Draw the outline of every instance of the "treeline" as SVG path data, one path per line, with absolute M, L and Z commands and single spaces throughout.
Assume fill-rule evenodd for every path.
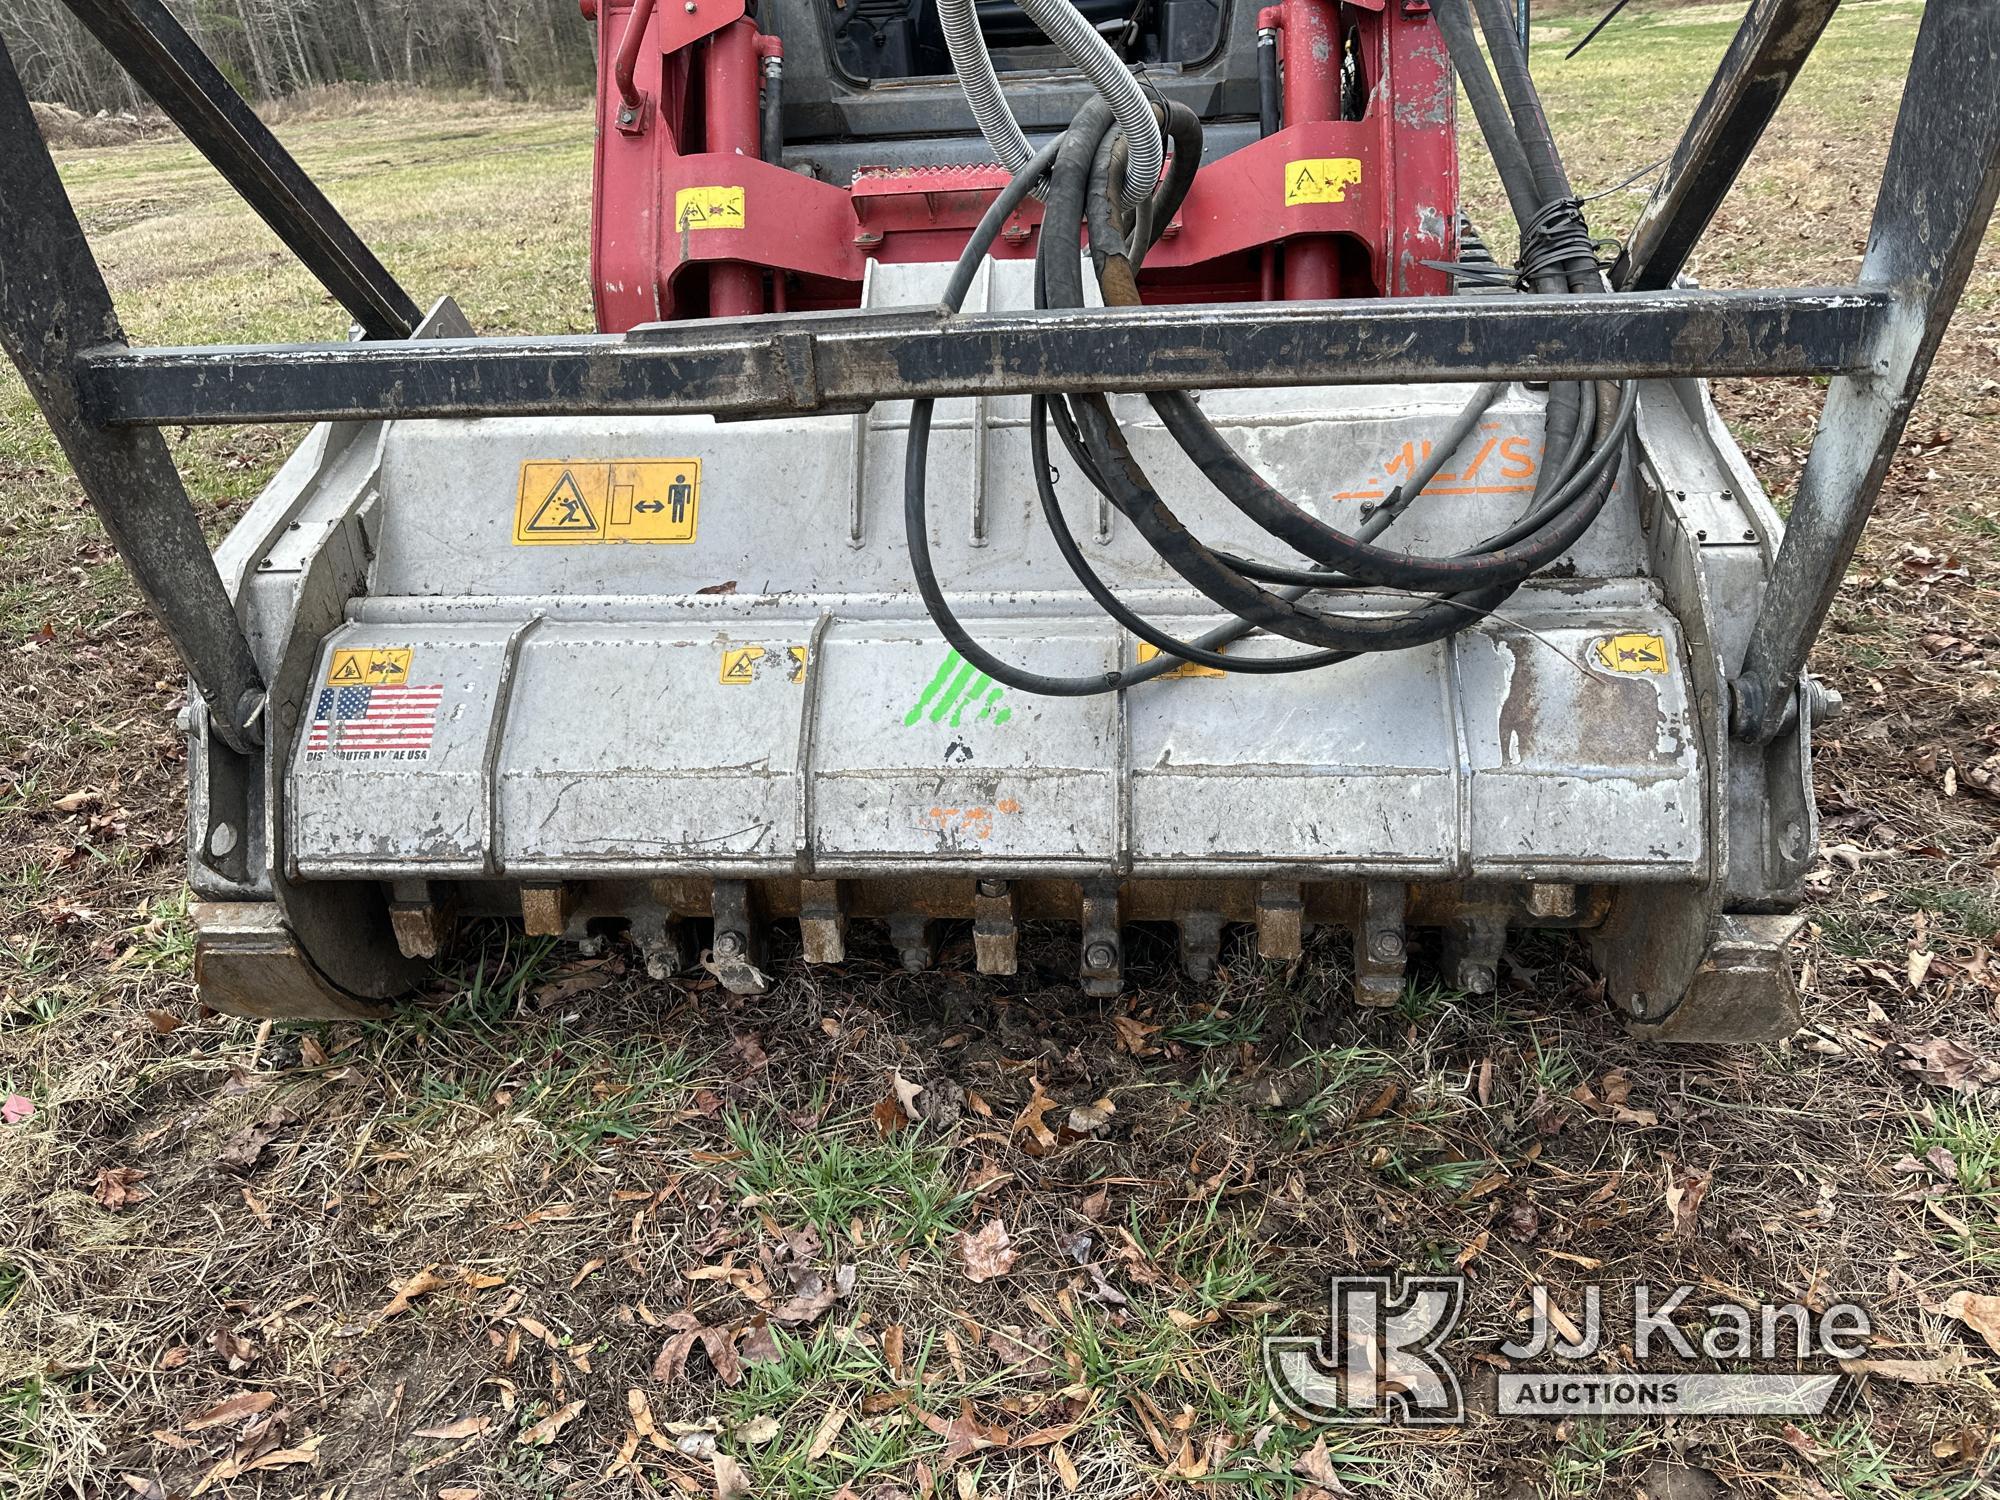
M 594 75 L 592 24 L 582 20 L 576 0 L 166 0 L 170 7 L 241 91 L 256 102 L 328 85 L 360 83 L 479 90 L 498 95 L 573 94 L 588 88 Z M 30 96 L 89 113 L 143 109 L 145 97 L 59 0 L 0 0 L 0 30 Z

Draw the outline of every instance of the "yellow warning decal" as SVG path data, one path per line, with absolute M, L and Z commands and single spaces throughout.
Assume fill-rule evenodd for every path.
M 1221 669 L 1184 661 L 1173 669 L 1161 675 L 1162 679 L 1189 677 L 1224 677 L 1229 675 Z M 1153 660 L 1162 654 L 1160 649 L 1142 641 L 1138 646 L 1137 660 L 1142 665 Z
M 745 189 L 740 186 L 685 187 L 675 192 L 674 221 L 678 231 L 725 229 L 743 229 L 746 225 Z
M 407 684 L 413 653 L 412 648 L 367 648 L 363 649 L 337 649 L 333 653 L 326 681 L 330 686 L 402 686 Z
M 725 685 L 747 684 L 753 681 L 753 665 L 766 654 L 761 644 L 742 647 L 727 648 L 722 652 L 719 676 L 719 682 Z
M 645 543 L 689 543 L 695 540 L 700 492 L 701 460 L 692 458 L 669 459 L 528 461 L 521 465 L 513 535 L 514 544 Z
M 802 684 L 806 679 L 808 663 L 808 650 L 806 646 L 793 645 L 786 648 L 791 664 L 789 680 L 795 684 Z
M 1346 187 L 1360 185 L 1362 178 L 1362 161 L 1352 158 L 1316 158 L 1296 160 L 1286 163 L 1284 203 L 1287 207 L 1305 204 L 1340 203 L 1346 201 Z
M 1597 664 L 1612 671 L 1629 674 L 1644 673 L 1666 674 L 1669 669 L 1669 656 L 1665 640 L 1661 635 L 1633 633 L 1615 636 L 1594 642 L 1592 650 Z

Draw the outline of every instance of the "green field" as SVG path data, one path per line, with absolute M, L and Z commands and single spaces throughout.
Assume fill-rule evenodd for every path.
M 1942 1041 L 2000 1059 L 2000 699 L 2000 321 L 2000 257 L 1990 239 L 1815 663 L 1851 706 L 1817 748 L 1823 851 L 1802 950 L 1809 1028 L 1777 1049 L 1641 1051 L 1607 1013 L 1578 948 L 1543 940 L 1518 951 L 1494 1000 L 1414 986 L 1392 1012 L 1355 1015 L 1333 944 L 1288 970 L 1235 956 L 1214 990 L 1177 981 L 1166 946 L 1134 943 L 1142 983 L 1111 1004 L 1075 991 L 1073 938 L 1053 941 L 1014 981 L 976 977 L 967 953 L 913 977 L 879 944 L 835 970 L 786 965 L 774 995 L 733 1001 L 705 981 L 658 984 L 617 948 L 593 956 L 481 929 L 408 1018 L 375 1026 L 259 1027 L 196 1007 L 182 872 L 182 680 L 17 378 L 0 373 L 0 1081 L 35 1113 L 0 1129 L 0 1495 L 506 1496 L 714 1491 L 739 1468 L 758 1496 L 842 1500 L 1205 1492 L 1218 1497 L 1551 1495 L 1951 1497 L 1993 1493 L 2000 1353 L 1946 1309 L 1954 1292 L 2000 1293 L 2000 1098 L 1912 1066 Z M 1874 1373 L 1828 1418 L 1531 1423 L 1475 1412 L 1457 1428 L 1307 1433 L 1276 1409 L 1257 1357 L 1263 1334 L 1318 1326 L 1331 1270 L 1460 1267 L 1473 1279 L 1465 1325 L 1488 1351 L 1523 1326 L 1532 1281 L 1575 1314 L 1584 1282 L 1696 1284 L 1706 1297 L 1865 1301 L 1875 1314 Z M 419 301 L 450 293 L 482 332 L 588 329 L 589 111 L 388 96 L 292 112 L 278 130 Z M 189 148 L 162 138 L 59 156 L 134 343 L 337 338 L 347 320 Z M 1920 5 L 1846 4 L 1694 265 L 1704 285 L 1803 284 L 1854 276 Z M 1561 58 L 1589 17 L 1542 21 L 1536 69 L 1580 193 L 1610 190 L 1667 153 L 1742 8 L 1639 6 L 1571 63 Z M 219 537 L 297 439 L 283 430 L 168 432 L 200 512 Z M 1791 493 L 1823 386 L 1729 381 L 1716 394 L 1775 497 Z M 1001 1222 L 1015 1257 L 1003 1276 L 972 1281 L 958 1235 Z M 1490 167 L 1467 141 L 1467 201 L 1489 232 L 1500 222 Z M 1645 200 L 1647 178 L 1593 203 L 1593 228 L 1621 234 Z

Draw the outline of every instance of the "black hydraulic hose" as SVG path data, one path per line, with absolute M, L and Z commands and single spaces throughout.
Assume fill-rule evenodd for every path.
M 764 59 L 761 109 L 760 152 L 763 161 L 773 165 L 782 165 L 782 152 L 784 141 L 782 107 L 782 65 L 777 58 Z
M 1259 30 L 1257 46 L 1257 71 L 1260 138 L 1274 135 L 1280 127 L 1281 116 L 1277 37 L 1273 28 L 1263 28 Z
M 1602 276 L 1573 208 L 1576 196 L 1559 154 L 1527 62 L 1522 40 L 1505 0 L 1474 0 L 1493 60 L 1494 71 L 1512 113 L 1517 134 L 1539 190 L 1545 213 L 1562 205 L 1576 221 L 1575 232 L 1562 238 L 1557 247 L 1566 252 L 1562 262 L 1572 291 L 1601 290 Z M 1528 247 L 1524 242 L 1522 259 L 1526 259 Z M 1525 243 L 1529 223 L 1523 222 Z
M 1185 392 L 1159 392 L 1148 397 L 1167 428 L 1209 481 L 1269 533 L 1313 560 L 1365 584 L 1412 590 L 1490 588 L 1516 585 L 1566 552 L 1591 524 L 1609 495 L 1606 487 L 1517 549 L 1433 559 L 1369 545 L 1319 521 L 1267 483 L 1232 447 Z M 1137 298 L 1129 264 L 1122 264 L 1124 247 L 1112 222 L 1114 195 L 1098 180 L 1089 205 L 1094 250 L 1108 303 Z M 1230 579 L 1205 569 L 1196 543 L 1182 532 L 1162 552 L 1182 576 L 1222 604 L 1214 588 L 1228 587 Z M 1056 185 L 1050 191 L 1043 246 L 1068 243 L 1069 185 L 1059 160 Z M 1058 252 L 1048 275 L 1049 296 L 1057 305 L 1082 306 L 1081 276 Z M 1096 444 L 1089 444 L 1100 473 L 1111 466 Z M 1100 235 L 1115 242 L 1109 256 L 1095 248 Z M 1154 521 L 1166 536 L 1172 523 L 1171 511 Z M 1095 425 L 1108 437 L 1115 424 L 1106 417 Z M 1200 583 L 1191 567 L 1209 577 L 1210 585 Z M 1274 622 L 1268 626 L 1290 636 L 1294 632 Z M 1094 159 L 1100 166 L 1106 154 L 1101 146 Z M 1241 601 L 1252 596 L 1234 591 L 1230 597 Z M 1080 424 L 1089 432 L 1092 419 L 1085 415 Z M 1235 583 L 1254 588 L 1246 577 Z
M 1222 608 L 1273 633 L 1312 645 L 1346 651 L 1405 649 L 1435 641 L 1464 627 L 1463 610 L 1432 600 L 1400 615 L 1381 617 L 1334 616 L 1298 605 L 1296 597 L 1274 594 L 1232 569 L 1224 559 L 1189 532 L 1160 496 L 1132 454 L 1103 396 L 1085 393 L 1070 398 L 1071 409 L 1103 491 L 1175 573 Z M 1096 161 L 1099 119 L 1087 104 L 1073 127 L 1073 142 L 1058 156 L 1047 195 L 1038 257 L 1053 306 L 1084 306 L 1079 260 L 1065 248 L 1076 243 L 1081 226 L 1089 163 Z M 1508 590 L 1481 577 L 1467 586 L 1480 589 L 1479 608 L 1498 601 Z
M 973 666 L 1022 691 L 1066 696 L 1114 690 L 1164 674 L 1186 659 L 1227 671 L 1270 673 L 1330 664 L 1357 652 L 1419 645 L 1459 632 L 1468 613 L 1487 614 L 1547 558 L 1558 555 L 1596 518 L 1609 494 L 1636 414 L 1636 386 L 1625 382 L 1615 409 L 1598 403 L 1595 385 L 1557 384 L 1548 402 L 1544 461 L 1529 511 L 1467 554 L 1454 558 L 1412 558 L 1371 545 L 1415 500 L 1504 387 L 1483 388 L 1421 471 L 1397 488 L 1354 537 L 1331 529 L 1277 494 L 1224 441 L 1190 399 L 1173 395 L 1195 418 L 1174 436 L 1193 453 L 1212 448 L 1225 477 L 1243 482 L 1258 504 L 1276 504 L 1277 535 L 1300 534 L 1316 545 L 1298 547 L 1312 558 L 1330 535 L 1336 554 L 1364 558 L 1363 568 L 1290 568 L 1215 552 L 1187 533 L 1138 466 L 1102 395 L 1037 398 L 1031 406 L 1031 448 L 1044 514 L 1059 550 L 1088 594 L 1117 622 L 1164 654 L 1136 669 L 1063 679 L 1015 668 L 982 649 L 950 612 L 931 566 L 923 475 L 934 403 L 912 403 L 904 517 L 918 587 L 942 632 Z M 1050 183 L 1036 270 L 1037 306 L 1082 307 L 1080 240 L 1087 213 L 1092 256 L 1109 305 L 1137 304 L 1136 268 L 1184 196 L 1200 157 L 1199 120 L 1182 107 L 1158 110 L 1176 160 L 1155 194 L 1129 217 L 1119 199 L 1125 156 L 1106 109 L 1092 100 L 1060 142 L 1050 143 L 992 205 L 955 268 L 945 303 L 956 310 L 1005 218 L 1047 172 Z M 1048 465 L 1047 423 L 1052 419 L 1084 478 L 1110 499 L 1178 574 L 1237 618 L 1190 643 L 1180 641 L 1125 607 L 1094 572 L 1065 522 Z M 1568 211 L 1566 177 L 1535 171 L 1519 136 L 1522 120 L 1548 134 L 1530 83 L 1525 104 L 1516 78 L 1510 121 L 1474 42 L 1466 0 L 1442 0 L 1448 44 L 1461 65 L 1502 173 L 1526 240 Z M 1376 589 L 1375 561 L 1428 578 L 1415 608 L 1387 617 L 1332 616 L 1294 604 L 1310 592 Z M 1224 657 L 1212 649 L 1261 628 L 1330 648 L 1284 658 Z M 1576 241 L 1548 234 L 1535 267 L 1535 290 L 1566 290 L 1583 278 L 1569 262 Z M 1267 593 L 1254 579 L 1287 585 L 1283 594 Z M 1583 260 L 1599 288 L 1594 259 Z M 1294 516 L 1326 534 L 1304 531 Z
M 1179 666 L 1178 656 L 1167 654 L 1128 670 L 1116 670 L 1085 677 L 1054 676 L 1014 666 L 983 647 L 955 616 L 937 579 L 929 545 L 925 482 L 934 399 L 925 398 L 912 401 L 907 435 L 904 486 L 904 517 L 907 549 L 914 581 L 930 616 L 951 646 L 973 667 L 1006 686 L 1043 696 L 1066 697 L 1094 695 L 1160 677 Z M 984 258 L 1006 219 L 1041 183 L 1068 139 L 1067 135 L 1049 143 L 997 194 L 963 249 L 941 300 L 947 311 L 957 313 Z
M 1543 201 L 1521 142 L 1480 53 L 1467 0 L 1436 0 L 1433 8 L 1451 60 L 1473 108 L 1475 120 L 1488 147 L 1517 224 L 1525 228 L 1540 213 Z

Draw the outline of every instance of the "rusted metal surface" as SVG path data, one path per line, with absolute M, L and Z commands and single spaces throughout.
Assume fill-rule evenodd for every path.
M 641 328 L 630 334 L 395 343 L 88 350 L 77 362 L 91 420 L 111 426 L 350 420 L 363 418 L 696 413 L 772 417 L 857 409 L 880 400 L 977 395 L 1451 382 L 1843 373 L 1865 364 L 1888 298 L 1869 286 L 1762 291 L 1633 293 L 1617 298 L 1553 295 L 1178 306 L 946 316 L 940 312 L 796 314 Z

